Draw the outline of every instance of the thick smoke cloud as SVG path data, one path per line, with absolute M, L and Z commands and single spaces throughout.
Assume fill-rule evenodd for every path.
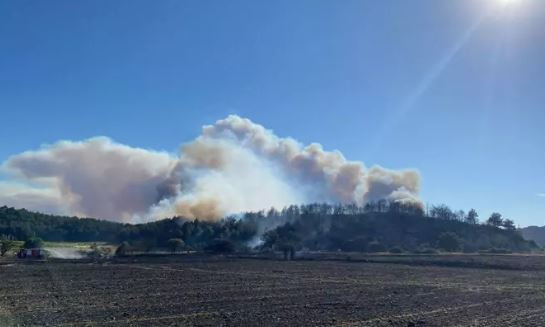
M 20 185 L 16 188 L 4 184 L 0 189 L 0 203 L 37 210 L 57 213 L 129 221 L 135 213 L 144 212 L 158 200 L 156 186 L 166 178 L 178 160 L 164 153 L 134 148 L 114 143 L 109 138 L 99 137 L 80 142 L 63 141 L 36 151 L 30 151 L 12 157 L 2 166 Z
M 324 151 L 319 144 L 303 145 L 291 138 L 281 138 L 262 126 L 237 116 L 231 116 L 203 128 L 202 135 L 193 141 L 182 146 L 179 156 L 117 144 L 104 136 L 79 142 L 64 141 L 11 157 L 2 166 L 9 178 L 9 182 L 0 182 L 0 203 L 20 207 L 48 212 L 137 222 L 177 215 L 186 217 L 213 220 L 226 215 L 248 210 L 256 210 L 308 202 L 335 202 L 363 204 L 381 199 L 419 203 L 419 174 L 414 170 L 393 171 L 378 167 L 366 168 L 362 162 L 349 161 L 338 151 Z

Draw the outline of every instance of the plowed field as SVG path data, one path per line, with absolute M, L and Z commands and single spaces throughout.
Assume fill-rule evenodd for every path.
M 330 325 L 353 326 L 545 326 L 545 272 L 540 269 L 545 258 L 535 257 L 530 265 L 517 263 L 529 261 L 527 257 L 506 256 L 509 265 L 494 268 L 445 266 L 424 260 L 413 265 L 409 257 L 405 262 L 357 262 L 322 260 L 300 261 L 286 261 L 235 258 L 178 256 L 167 258 L 144 258 L 120 260 L 104 263 L 80 262 L 33 262 L 5 261 L 0 264 L 0 326 L 216 326 L 220 325 L 239 326 L 311 326 Z M 475 256 L 470 262 L 477 262 L 482 259 Z M 495 258 L 483 258 L 491 262 Z

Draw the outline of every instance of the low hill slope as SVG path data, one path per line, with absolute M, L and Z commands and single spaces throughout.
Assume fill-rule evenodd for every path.
M 535 241 L 539 246 L 544 247 L 545 247 L 545 226 L 541 227 L 535 226 L 531 226 L 524 228 L 520 229 L 520 231 L 522 235 L 525 239 Z

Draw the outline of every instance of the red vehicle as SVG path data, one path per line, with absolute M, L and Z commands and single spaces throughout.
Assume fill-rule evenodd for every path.
M 36 259 L 42 259 L 46 257 L 46 252 L 44 249 L 36 248 L 33 248 L 29 249 L 22 249 L 17 253 L 17 257 L 21 259 L 27 258 Z

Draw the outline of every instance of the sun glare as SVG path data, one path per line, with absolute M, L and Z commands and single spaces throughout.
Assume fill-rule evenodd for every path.
M 518 0 L 497 0 L 501 5 L 506 6 L 512 5 L 517 3 L 521 1 Z

